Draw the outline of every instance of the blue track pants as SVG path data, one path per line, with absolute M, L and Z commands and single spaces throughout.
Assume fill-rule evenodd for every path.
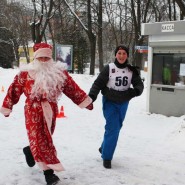
M 107 98 L 103 96 L 102 102 L 103 104 L 103 113 L 106 121 L 105 128 L 104 138 L 101 146 L 102 150 L 102 159 L 107 160 L 112 160 L 113 156 L 117 143 L 120 131 L 126 114 L 129 102 L 119 103 L 115 103 L 111 101 L 107 100 Z

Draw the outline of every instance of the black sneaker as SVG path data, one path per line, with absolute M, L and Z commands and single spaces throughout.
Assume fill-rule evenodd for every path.
M 100 146 L 99 151 L 102 155 L 102 148 Z
M 47 185 L 55 185 L 60 181 L 59 177 L 54 174 L 52 175 L 47 177 L 47 181 L 46 179 Z
M 47 183 L 47 185 L 55 185 L 60 181 L 59 177 L 55 175 L 53 170 L 49 169 L 51 170 L 48 170 L 44 171 L 45 179 Z
M 29 167 L 33 167 L 35 165 L 35 161 L 32 154 L 29 146 L 28 146 L 24 148 L 23 147 L 23 152 L 25 155 L 26 160 L 27 164 Z
M 111 169 L 111 160 L 103 160 L 103 166 L 108 169 Z

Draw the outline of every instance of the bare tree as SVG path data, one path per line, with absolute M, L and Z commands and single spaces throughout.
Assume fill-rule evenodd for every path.
M 4 7 L 1 12 L 4 15 L 1 20 L 2 24 L 8 29 L 12 32 L 16 39 L 16 43 L 12 43 L 14 48 L 16 49 L 14 50 L 15 56 L 15 61 L 16 65 L 19 65 L 19 60 L 18 49 L 19 45 L 22 45 L 24 49 L 27 60 L 29 63 L 29 58 L 27 46 L 28 46 L 28 42 L 30 39 L 30 32 L 28 20 L 30 11 L 29 10 L 29 9 L 22 4 L 18 2 L 12 2 L 8 4 L 7 3 Z
M 175 1 L 178 5 L 180 9 L 183 16 L 184 18 L 185 16 L 185 4 L 184 0 L 175 0 Z
M 173 0 L 173 12 L 174 10 L 173 20 L 177 20 L 177 14 L 176 7 L 175 0 Z
M 83 53 L 84 49 L 82 46 L 80 51 L 76 49 L 81 44 L 80 39 L 84 42 L 88 41 L 89 45 L 88 47 L 84 44 L 86 48 L 86 53 L 89 48 L 90 63 L 90 74 L 94 74 L 96 51 L 97 51 L 99 58 L 99 68 L 101 72 L 103 65 L 103 58 L 107 62 L 112 61 L 112 52 L 116 45 L 123 43 L 130 47 L 130 58 L 133 58 L 134 64 L 141 65 L 140 61 L 141 61 L 140 54 L 135 52 L 135 45 L 144 45 L 144 39 L 141 35 L 141 23 L 150 22 L 172 20 L 177 20 L 179 17 L 179 11 L 175 11 L 179 7 L 181 11 L 181 15 L 183 15 L 185 4 L 183 0 L 134 0 L 89 0 L 85 1 L 81 0 L 32 0 L 32 6 L 28 8 L 21 5 L 14 7 L 15 3 L 9 7 L 6 14 L 0 14 L 0 22 L 4 21 L 17 38 L 19 44 L 23 45 L 26 55 L 28 48 L 28 42 L 31 36 L 34 43 L 40 42 L 43 40 L 47 40 L 49 34 L 49 38 L 51 38 L 54 46 L 56 42 L 73 44 L 76 50 L 74 54 Z M 78 66 L 83 66 L 84 58 L 80 55 L 74 60 L 78 62 Z M 88 59 L 87 54 L 83 55 L 87 61 Z M 31 27 L 31 34 L 29 28 L 29 22 Z M 2 0 L 1 6 L 6 1 Z M 97 43 L 98 49 L 96 50 L 96 39 Z M 82 63 L 79 63 L 79 59 L 83 61 Z M 27 55 L 28 60 L 29 62 L 29 55 Z
M 80 24 L 82 26 L 86 33 L 89 39 L 90 46 L 90 50 L 91 56 L 90 54 L 91 59 L 90 66 L 90 75 L 94 75 L 95 63 L 96 46 L 96 35 L 94 30 L 93 29 L 92 21 L 91 4 L 91 0 L 87 0 L 87 28 L 85 25 L 79 17 L 72 9 L 66 0 L 64 0 L 65 5 L 68 7 L 71 12 L 75 17 Z
M 144 2 L 141 0 L 136 0 L 136 2 L 133 0 L 131 0 L 131 13 L 133 21 L 134 29 L 134 35 L 135 43 L 132 47 L 139 46 L 143 45 L 144 38 L 145 37 L 141 36 L 141 23 L 145 23 L 147 20 L 148 15 L 149 11 L 149 6 L 151 2 L 151 0 L 145 0 L 145 2 Z M 141 60 L 141 54 L 136 52 L 134 52 L 134 58 L 133 63 L 141 68 L 142 67 Z M 133 47 L 133 51 L 135 51 L 134 49 Z
M 14 37 L 11 31 L 8 29 L 4 27 L 0 27 L 0 66 L 4 68 L 13 68 L 13 63 L 15 60 L 15 56 L 16 56 L 14 52 Z
M 40 6 L 40 10 L 38 13 L 38 9 L 36 5 L 37 4 L 35 0 L 32 0 L 33 5 L 34 9 L 34 11 L 32 19 L 33 20 L 30 24 L 31 27 L 32 39 L 34 43 L 40 43 L 43 39 L 44 37 L 46 41 L 45 35 L 45 31 L 52 16 L 52 12 L 54 4 L 54 2 L 53 0 L 49 0 L 49 2 L 48 2 L 45 0 L 41 0 Z
M 99 70 L 102 71 L 103 67 L 103 62 L 104 64 L 103 59 L 103 42 L 102 38 L 103 39 L 102 35 L 103 31 L 103 19 L 102 15 L 103 7 L 102 9 L 103 4 L 102 0 L 99 0 L 98 3 L 98 14 L 97 12 L 98 18 L 98 46 L 99 62 Z

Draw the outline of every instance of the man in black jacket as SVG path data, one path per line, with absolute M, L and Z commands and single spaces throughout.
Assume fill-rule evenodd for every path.
M 114 63 L 109 63 L 111 64 L 105 66 L 102 71 L 94 82 L 90 90 L 89 95 L 94 102 L 101 90 L 103 97 L 102 104 L 103 102 L 103 112 L 106 122 L 105 129 L 104 138 L 99 151 L 103 160 L 103 166 L 106 168 L 111 168 L 111 162 L 117 143 L 120 131 L 126 114 L 129 102 L 132 98 L 141 95 L 143 91 L 144 87 L 140 74 L 138 67 L 131 66 L 128 62 L 129 50 L 126 46 L 122 45 L 118 45 L 115 50 L 115 59 Z

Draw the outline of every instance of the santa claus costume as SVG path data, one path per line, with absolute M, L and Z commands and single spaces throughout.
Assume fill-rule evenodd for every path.
M 24 94 L 26 97 L 25 105 L 24 109 L 25 121 L 29 143 L 29 147 L 26 148 L 30 150 L 30 156 L 27 156 L 28 158 L 33 156 L 33 163 L 29 166 L 34 166 L 35 161 L 43 171 L 46 179 L 47 184 L 52 184 L 60 180 L 53 172 L 56 171 L 60 171 L 64 170 L 64 169 L 60 161 L 57 157 L 56 149 L 53 143 L 52 136 L 54 132 L 56 123 L 56 117 L 58 113 L 58 107 L 57 102 L 59 97 L 63 93 L 68 97 L 76 104 L 81 108 L 93 109 L 92 101 L 90 97 L 79 87 L 68 73 L 61 62 L 54 62 L 52 58 L 52 48 L 49 44 L 45 43 L 34 44 L 34 61 L 26 66 L 15 76 L 14 80 L 10 86 L 4 99 L 0 112 L 6 117 L 8 117 L 12 111 L 13 107 L 19 100 L 21 95 Z

